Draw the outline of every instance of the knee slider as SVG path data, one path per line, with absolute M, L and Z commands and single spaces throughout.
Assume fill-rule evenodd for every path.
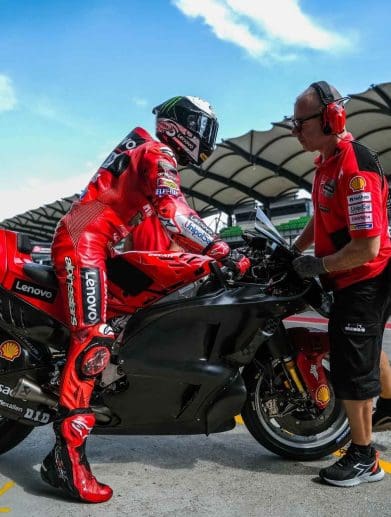
M 82 379 L 87 379 L 94 378 L 104 370 L 109 362 L 111 353 L 109 350 L 114 340 L 107 338 L 94 337 L 84 350 L 80 354 L 77 360 L 77 366 L 79 377 Z

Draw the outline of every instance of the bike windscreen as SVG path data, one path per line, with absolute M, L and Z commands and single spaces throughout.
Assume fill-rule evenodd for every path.
M 276 243 L 284 247 L 285 249 L 289 247 L 287 243 L 283 237 L 279 233 L 273 224 L 260 207 L 258 207 L 256 211 L 255 225 L 255 229 L 267 238 Z

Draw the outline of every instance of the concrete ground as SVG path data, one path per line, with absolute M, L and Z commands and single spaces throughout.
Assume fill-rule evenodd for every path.
M 331 456 L 320 461 L 302 462 L 284 460 L 266 450 L 254 440 L 243 425 L 238 425 L 233 431 L 209 436 L 127 437 L 91 436 L 88 443 L 88 456 L 97 478 L 110 484 L 114 490 L 114 496 L 109 502 L 99 505 L 83 504 L 67 500 L 59 491 L 44 484 L 39 477 L 39 464 L 54 442 L 50 426 L 37 429 L 21 444 L 13 450 L 0 457 L 0 513 L 7 513 L 16 517 L 108 516 L 167 517 L 206 516 L 210 517 L 263 516 L 295 516 L 318 517 L 334 515 L 341 517 L 376 515 L 391 516 L 391 474 L 387 474 L 381 482 L 360 485 L 353 488 L 337 488 L 320 484 L 318 470 L 336 459 Z M 391 432 L 374 434 L 375 444 L 380 451 L 384 467 L 391 473 Z M 391 353 L 391 331 L 386 332 L 385 349 Z

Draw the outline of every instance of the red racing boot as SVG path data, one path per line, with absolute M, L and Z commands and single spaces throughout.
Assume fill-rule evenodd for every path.
M 93 475 L 85 454 L 85 442 L 95 423 L 95 415 L 88 409 L 83 410 L 75 410 L 60 422 L 54 424 L 54 431 L 56 435 L 56 442 L 53 449 L 44 460 L 41 467 L 41 476 L 44 481 L 57 488 L 61 488 L 72 497 L 82 501 L 93 503 L 100 503 L 109 500 L 113 493 L 111 488 L 107 485 L 99 483 Z

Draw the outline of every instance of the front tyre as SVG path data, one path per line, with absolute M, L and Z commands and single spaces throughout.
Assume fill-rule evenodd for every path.
M 330 387 L 331 397 L 328 407 L 315 418 L 310 418 L 302 410 L 291 413 L 285 416 L 269 418 L 262 396 L 270 386 L 270 378 L 267 383 L 264 373 L 253 362 L 243 369 L 243 377 L 247 388 L 248 396 L 242 411 L 242 417 L 246 426 L 254 438 L 264 447 L 274 453 L 286 458 L 303 461 L 308 460 L 316 460 L 334 452 L 345 445 L 350 439 L 349 425 L 341 401 L 336 399 L 331 385 Z
M 29 426 L 7 418 L 0 416 L 0 454 L 3 454 L 17 446 L 20 443 L 31 433 L 35 426 Z

